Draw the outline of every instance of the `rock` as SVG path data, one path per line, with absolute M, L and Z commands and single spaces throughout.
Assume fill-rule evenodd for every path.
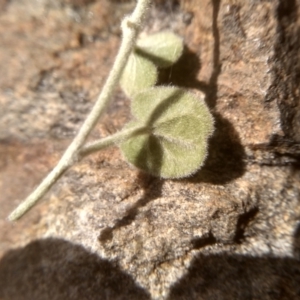
M 148 293 L 138 286 L 129 275 L 125 273 L 114 263 L 100 258 L 96 255 L 90 253 L 80 246 L 73 245 L 65 240 L 55 239 L 36 240 L 22 249 L 14 250 L 5 255 L 1 262 L 1 272 L 0 277 L 2 287 L 0 291 L 1 299 L 67 299 L 74 296 L 78 299 L 84 299 L 88 298 L 93 299 L 104 299 L 108 297 L 112 299 L 149 299 Z M 13 290 L 10 289 L 11 286 L 19 287 Z M 21 268 L 22 272 L 18 272 Z
M 0 115 L 0 219 L 0 282 L 6 283 L 0 287 L 0 299 L 81 299 L 85 298 L 136 299 L 294 299 L 300 298 L 299 281 L 300 154 L 299 91 L 298 85 L 299 67 L 299 22 L 300 4 L 296 1 L 249 1 L 209 0 L 173 1 L 155 1 L 156 5 L 151 9 L 143 35 L 168 28 L 184 37 L 186 48 L 181 60 L 170 69 L 161 72 L 159 84 L 172 84 L 190 89 L 196 93 L 204 92 L 215 119 L 216 130 L 210 141 L 209 154 L 205 165 L 195 176 L 182 180 L 161 180 L 139 172 L 124 162 L 117 148 L 111 148 L 88 157 L 71 168 L 59 181 L 41 203 L 15 224 L 8 223 L 4 218 L 32 189 L 55 164 L 88 113 L 113 61 L 120 40 L 119 17 L 132 10 L 135 1 L 42 1 L 35 5 L 32 1 L 5 2 L 6 13 L 0 15 L 1 44 L 0 91 L 1 108 Z M 130 117 L 129 101 L 118 88 L 106 114 L 91 135 L 91 139 L 102 137 L 118 130 Z

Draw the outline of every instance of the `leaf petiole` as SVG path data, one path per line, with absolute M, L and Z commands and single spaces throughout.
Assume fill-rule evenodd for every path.
M 85 146 L 80 150 L 78 155 L 80 158 L 88 155 L 94 152 L 96 152 L 110 146 L 121 142 L 138 135 L 148 133 L 149 129 L 146 127 L 137 127 L 133 128 L 123 129 L 122 130 L 114 134 L 93 142 L 92 142 L 86 146 Z

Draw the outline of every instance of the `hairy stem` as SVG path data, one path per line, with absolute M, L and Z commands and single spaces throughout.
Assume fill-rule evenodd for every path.
M 98 151 L 115 144 L 119 143 L 131 137 L 146 133 L 150 130 L 146 127 L 135 127 L 137 128 L 124 129 L 112 135 L 93 142 L 81 148 L 78 155 L 81 158 L 90 154 Z
M 118 83 L 123 70 L 134 45 L 146 11 L 150 4 L 151 0 L 138 0 L 137 4 L 132 14 L 124 19 L 122 23 L 123 38 L 117 57 L 104 86 L 91 112 L 83 124 L 78 133 L 56 166 L 46 177 L 36 189 L 9 215 L 8 219 L 12 221 L 18 219 L 32 207 L 50 188 L 57 180 L 77 159 L 78 152 L 86 140 L 89 134 L 96 124 L 104 110 L 108 104 L 114 89 Z

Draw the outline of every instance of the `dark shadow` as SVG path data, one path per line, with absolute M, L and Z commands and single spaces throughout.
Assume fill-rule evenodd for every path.
M 220 6 L 220 1 L 222 0 L 212 0 L 213 8 L 213 17 L 212 22 L 213 20 L 212 28 L 214 39 L 213 61 L 213 70 L 210 79 L 206 96 L 206 101 L 209 106 L 209 107 L 214 108 L 216 104 L 217 98 L 217 94 L 218 88 L 217 84 L 218 78 L 221 72 L 220 53 L 220 36 L 218 26 L 218 17 Z
M 236 233 L 234 240 L 235 243 L 240 244 L 244 241 L 245 237 L 245 230 L 249 225 L 250 222 L 255 218 L 259 211 L 258 207 L 254 207 L 248 211 L 240 216 L 238 219 Z
M 230 300 L 285 300 L 293 300 L 300 299 L 300 261 L 292 258 L 256 257 L 238 255 L 216 254 L 210 255 L 199 255 L 192 261 L 187 274 L 176 283 L 171 289 L 168 300 L 210 300 L 215 299 Z
M 206 182 L 214 184 L 224 184 L 238 178 L 244 174 L 246 164 L 244 160 L 245 156 L 244 148 L 242 146 L 238 135 L 236 131 L 229 121 L 221 116 L 220 114 L 214 114 L 215 124 L 215 130 L 213 136 L 209 139 L 208 156 L 203 167 L 192 177 L 185 180 L 196 183 L 202 182 Z
M 193 249 L 198 249 L 203 248 L 207 246 L 213 245 L 218 242 L 217 241 L 216 239 L 210 231 L 209 234 L 205 235 L 201 236 L 203 237 L 193 239 L 192 241 Z
M 296 229 L 294 234 L 293 251 L 294 257 L 298 259 L 300 262 L 300 221 Z
M 296 135 L 297 121 L 299 118 L 297 106 L 299 109 L 299 97 L 298 90 L 300 78 L 299 50 L 300 44 L 299 36 L 300 34 L 300 27 L 298 22 L 299 6 L 299 2 L 295 0 L 279 0 L 276 12 L 277 21 L 276 36 L 277 34 L 276 42 L 274 46 L 274 58 L 272 62 L 272 77 L 273 81 L 265 98 L 266 107 L 272 101 L 276 101 L 280 111 L 280 123 L 286 137 L 292 138 Z
M 271 159 L 260 161 L 258 165 L 277 166 L 290 166 L 294 169 L 300 169 L 300 143 L 296 142 L 291 138 L 275 134 L 270 137 L 270 141 L 268 143 L 250 144 L 247 146 L 253 151 L 271 152 L 273 154 Z M 249 162 L 249 157 L 248 160 Z
M 70 299 L 74 300 L 93 299 L 106 299 L 110 300 L 123 299 L 150 299 L 149 294 L 142 288 L 136 284 L 132 277 L 127 274 L 119 268 L 117 264 L 103 259 L 96 255 L 89 252 L 84 248 L 61 239 L 48 238 L 43 240 L 37 240 L 24 247 L 9 251 L 3 257 L 0 262 L 0 300 L 31 300 L 35 299 L 42 300 L 61 300 Z
M 170 67 L 165 69 L 161 69 L 159 73 L 158 85 L 172 85 L 184 88 L 190 88 L 197 89 L 201 91 L 206 94 L 208 93 L 209 87 L 207 83 L 197 80 L 197 74 L 201 68 L 201 64 L 197 55 L 185 46 L 182 55 L 176 63 Z
M 101 231 L 101 233 L 98 238 L 99 242 L 104 243 L 107 241 L 112 239 L 114 230 L 121 228 L 121 227 L 130 225 L 135 219 L 138 213 L 138 209 L 146 205 L 150 202 L 156 199 L 161 196 L 162 185 L 164 180 L 152 176 L 142 172 L 140 172 L 137 179 L 137 184 L 144 190 L 144 194 L 142 198 L 138 201 L 129 209 L 124 217 L 116 222 L 116 224 L 112 227 L 107 228 Z
M 293 257 L 275 257 L 271 256 L 253 257 L 252 256 L 223 253 L 206 255 L 204 254 L 198 254 L 191 263 L 186 275 L 184 276 L 171 287 L 167 300 L 213 300 L 217 299 L 228 300 L 296 300 L 300 299 L 300 223 L 299 222 L 294 232 L 293 249 Z M 239 225 L 242 229 L 253 219 L 258 212 L 256 207 L 240 218 Z M 213 244 L 213 236 L 208 236 L 206 241 L 194 241 L 195 247 L 197 249 Z M 243 237 L 243 229 L 236 235 Z

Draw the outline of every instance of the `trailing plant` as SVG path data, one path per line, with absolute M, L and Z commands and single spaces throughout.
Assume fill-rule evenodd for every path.
M 8 216 L 9 220 L 15 220 L 19 218 L 27 211 L 40 199 L 65 171 L 77 161 L 89 154 L 114 144 L 118 144 L 126 160 L 131 164 L 142 170 L 164 178 L 179 178 L 191 175 L 201 167 L 207 155 L 207 141 L 213 131 L 213 120 L 203 98 L 196 97 L 191 93 L 181 88 L 170 86 L 155 86 L 158 75 L 158 68 L 164 68 L 169 67 L 177 61 L 183 52 L 183 42 L 181 38 L 170 32 L 157 33 L 136 41 L 146 11 L 150 4 L 150 0 L 138 0 L 136 7 L 132 14 L 124 19 L 121 26 L 123 34 L 122 41 L 117 57 L 106 82 L 90 114 L 84 122 L 77 135 L 56 166 L 33 192 Z M 84 144 L 89 134 L 96 124 L 109 102 L 113 91 L 120 79 L 121 88 L 131 100 L 131 110 L 133 118 L 122 130 L 110 136 L 101 139 L 85 146 Z

